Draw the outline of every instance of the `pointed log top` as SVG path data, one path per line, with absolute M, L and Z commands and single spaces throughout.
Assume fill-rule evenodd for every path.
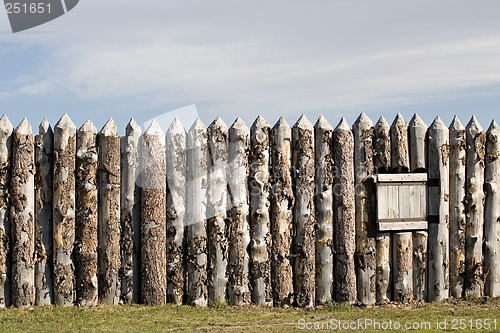
M 446 125 L 444 123 L 439 116 L 437 116 L 432 123 L 430 127 L 430 128 L 435 129 L 447 129 Z
M 493 119 L 486 133 L 489 134 L 496 134 L 500 133 L 500 128 L 497 124 L 495 120 Z
M 206 130 L 207 128 L 205 124 L 203 123 L 199 117 L 196 118 L 196 119 L 189 130 L 190 131 L 195 131 L 201 129 Z
M 350 131 L 350 128 L 345 118 L 346 117 L 342 117 L 342 118 L 339 123 L 335 129 L 335 131 Z
M 39 126 L 39 134 L 42 135 L 46 134 L 52 131 L 52 130 L 48 121 L 46 117 L 45 116 Z
M 356 120 L 353 125 L 353 128 L 360 127 L 361 127 L 361 124 L 368 127 L 373 126 L 373 122 L 364 112 L 360 114 L 360 115 Z
M 67 113 L 64 113 L 64 114 L 56 124 L 55 127 L 59 128 L 64 129 L 76 130 L 76 126 L 71 119 Z
M 274 128 L 285 127 L 290 127 L 289 125 L 283 116 L 280 116 L 280 117 L 277 122 L 273 127 L 274 130 Z
M 329 130 L 333 130 L 333 128 L 331 124 L 328 121 L 323 115 L 320 115 L 320 116 L 317 121 L 315 125 L 313 126 L 316 128 L 320 128 Z
M 427 125 L 420 117 L 416 112 L 411 119 L 409 123 L 409 126 L 412 127 L 427 127 Z
M 471 119 L 467 125 L 466 128 L 468 132 L 475 133 L 482 132 L 483 130 L 482 126 L 480 124 L 477 120 L 477 118 L 473 115 L 471 118 Z
M 225 122 L 219 117 L 217 117 L 210 125 L 209 127 L 216 127 L 227 131 L 227 126 Z
M 463 130 L 465 129 L 458 117 L 458 116 L 455 115 L 452 121 L 452 122 L 449 127 L 450 130 L 454 130 L 458 131 L 459 130 Z
M 400 114 L 402 113 L 398 113 L 395 118 L 391 126 L 393 128 L 400 126 L 402 126 L 406 125 L 406 123 L 403 116 Z
M 140 134 L 141 133 L 142 133 L 141 127 L 138 124 L 132 117 L 126 127 L 126 135 L 129 136 L 133 135 L 134 133 L 135 132 Z
M 0 119 L 0 126 L 2 130 L 11 130 L 13 129 L 13 125 L 12 124 L 8 118 L 6 114 L 4 114 Z
M 232 129 L 236 129 L 248 131 L 248 128 L 244 121 L 239 117 L 238 117 L 231 126 Z
M 296 128 L 298 128 L 310 130 L 314 129 L 312 124 L 303 113 L 298 120 L 294 125 L 293 127 Z
M 116 136 L 117 132 L 117 127 L 113 119 L 111 117 L 106 124 L 105 124 L 101 130 L 101 133 L 106 136 Z
M 168 129 L 167 132 L 176 133 L 184 133 L 185 131 L 185 129 L 178 117 L 176 117 Z
M 261 116 L 259 115 L 252 125 L 251 127 L 254 128 L 263 128 L 268 127 L 270 126 L 268 122 Z
M 375 128 L 382 128 L 389 129 L 390 127 L 388 123 L 384 117 L 382 115 L 378 120 L 376 124 L 375 123 Z
M 153 119 L 152 123 L 151 124 L 144 134 L 152 136 L 154 135 L 158 136 L 162 136 L 164 134 L 159 124 L 156 119 Z
M 16 127 L 15 132 L 25 135 L 32 134 L 32 127 L 30 123 L 28 122 L 27 118 L 23 118 L 23 119 L 20 124 Z
M 78 130 L 78 132 L 86 132 L 97 133 L 97 130 L 95 126 L 91 120 L 89 118 Z

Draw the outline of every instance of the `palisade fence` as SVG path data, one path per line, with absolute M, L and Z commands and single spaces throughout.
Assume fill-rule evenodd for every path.
M 494 121 L 485 133 L 474 116 L 465 129 L 456 116 L 448 129 L 438 116 L 429 128 L 416 114 L 407 125 L 399 113 L 391 126 L 381 116 L 376 125 L 363 113 L 351 128 L 343 118 L 335 129 L 321 116 L 314 127 L 303 115 L 292 128 L 282 117 L 272 128 L 260 115 L 249 129 L 239 117 L 229 129 L 219 117 L 208 128 L 198 119 L 187 132 L 176 119 L 165 134 L 155 120 L 143 134 L 134 119 L 128 124 L 125 136 L 120 137 L 112 119 L 98 132 L 90 120 L 78 129 L 65 114 L 53 128 L 44 119 L 36 136 L 26 118 L 15 130 L 5 114 L 0 120 L 0 306 L 39 306 L 51 304 L 90 306 L 98 304 L 139 303 L 159 305 L 167 302 L 200 306 L 219 303 L 310 307 L 331 302 L 382 304 L 392 301 L 439 301 L 449 297 L 464 298 L 500 295 L 500 205 L 500 129 Z M 427 172 L 427 214 L 428 230 L 378 231 L 377 222 L 376 184 L 377 174 Z M 401 198 L 400 205 L 414 205 Z

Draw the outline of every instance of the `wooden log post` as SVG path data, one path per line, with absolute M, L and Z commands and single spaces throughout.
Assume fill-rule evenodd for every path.
M 483 275 L 483 253 L 482 249 L 483 245 L 484 205 L 484 194 L 483 190 L 484 176 L 484 163 L 486 134 L 474 115 L 466 127 L 466 142 L 467 146 L 466 155 L 466 243 L 466 273 L 465 298 L 475 298 L 482 297 L 484 284 Z
M 315 285 L 316 283 L 316 304 L 324 304 L 332 301 L 333 289 L 333 180 L 333 149 L 332 144 L 333 128 L 329 122 L 321 115 L 314 127 L 315 149 L 315 183 L 316 187 L 315 196 L 316 218 L 315 260 L 316 270 Z
M 367 305 L 375 305 L 376 297 L 376 240 L 375 233 L 376 229 L 375 218 L 376 220 L 373 154 L 373 138 L 374 132 L 372 120 L 363 112 L 355 122 L 352 129 L 354 137 L 354 157 L 355 203 L 356 207 L 355 211 L 356 227 L 356 252 L 355 256 L 357 279 L 357 298 L 360 303 Z
M 35 305 L 35 223 L 34 176 L 35 172 L 34 157 L 34 138 L 32 132 L 32 128 L 25 117 L 13 133 L 12 162 L 12 175 L 10 187 L 12 202 L 10 213 L 12 225 L 12 305 L 19 307 L 27 307 Z
M 292 132 L 290 126 L 282 116 L 272 129 L 270 137 L 271 155 L 272 162 L 271 167 L 271 224 L 272 243 L 271 272 L 271 282 L 273 289 L 273 302 L 274 306 L 291 306 L 293 301 L 292 251 L 292 227 L 294 198 L 291 168 L 291 150 Z
M 141 250 L 142 302 L 147 305 L 161 305 L 166 303 L 166 182 L 165 159 L 165 137 L 157 121 L 155 119 L 143 135 L 141 154 L 142 169 L 141 182 L 141 220 L 142 224 L 141 235 Z
M 292 252 L 294 256 L 293 266 L 294 280 L 295 302 L 297 306 L 304 307 L 313 307 L 315 304 L 315 231 L 315 210 L 314 199 L 315 185 L 314 181 L 315 171 L 315 167 L 314 130 L 312 125 L 303 114 L 292 128 L 292 165 L 294 169 L 293 180 L 295 199 L 293 222 L 293 243 Z
M 51 305 L 54 301 L 54 284 L 52 267 L 53 259 L 53 247 L 52 242 L 53 238 L 52 227 L 53 173 L 53 131 L 45 117 L 39 127 L 39 134 L 35 136 L 35 163 L 36 167 L 35 180 L 35 255 L 36 259 L 35 268 L 35 305 L 40 306 Z
M 393 255 L 394 269 L 393 280 L 394 286 L 394 300 L 399 301 L 404 303 L 412 301 L 413 297 L 413 245 L 411 232 L 395 232 L 393 235 Z M 392 171 L 400 173 L 409 171 L 408 137 L 408 126 L 399 112 L 391 126 L 391 165 Z M 399 201 L 404 203 L 404 198 L 400 198 Z
M 120 275 L 121 262 L 120 243 L 121 234 L 120 225 L 120 138 L 117 134 L 117 129 L 114 121 L 111 118 L 104 126 L 99 134 L 100 157 L 99 174 L 100 178 L 99 207 L 99 298 L 101 303 L 113 305 L 119 303 L 120 299 L 121 286 Z M 157 260 L 161 261 L 163 259 L 160 255 Z M 163 171 L 165 167 L 163 164 Z
M 429 224 L 428 255 L 429 259 L 428 266 L 428 301 L 441 301 L 449 297 L 449 229 L 448 225 L 449 221 L 449 130 L 438 116 L 434 121 L 429 128 L 427 136 L 428 148 L 428 192 L 429 202 L 428 206 Z
M 389 302 L 391 298 L 391 240 L 390 233 L 386 232 L 376 232 L 376 302 L 379 304 L 384 304 Z M 373 150 L 374 166 L 377 173 L 386 173 L 390 171 L 391 167 L 391 148 L 390 127 L 387 121 L 381 116 L 374 127 L 374 137 Z
M 466 227 L 465 204 L 466 154 L 466 132 L 458 117 L 455 116 L 449 128 L 450 140 L 450 155 L 449 159 L 450 167 L 450 220 L 449 225 L 450 231 L 449 235 L 450 247 L 450 253 L 449 257 L 450 265 L 449 273 L 450 289 L 450 296 L 457 298 L 462 298 L 464 290 L 465 266 L 465 233 Z
M 334 260 L 336 301 L 352 303 L 356 302 L 357 292 L 357 288 L 354 257 L 356 247 L 355 242 L 356 237 L 355 232 L 355 205 L 354 172 L 354 140 L 353 135 L 345 119 L 343 118 L 333 132 L 333 138 L 335 174 L 334 183 L 334 245 L 335 253 Z
M 11 245 L 10 241 L 11 235 L 9 211 L 10 203 L 9 187 L 12 153 L 12 138 L 13 126 L 5 114 L 0 119 L 0 308 L 10 306 L 11 302 Z
M 207 165 L 208 159 L 207 128 L 200 119 L 197 119 L 187 133 L 187 224 L 188 228 L 187 241 L 187 255 L 188 303 L 195 306 L 207 306 L 208 301 L 207 280 L 207 241 L 206 218 L 207 194 L 207 176 L 208 172 Z
M 55 126 L 54 131 L 54 168 L 53 201 L 53 225 L 54 267 L 54 292 L 55 304 L 67 306 L 73 305 L 74 299 L 74 264 L 72 256 L 75 237 L 75 180 L 76 136 L 76 127 L 67 114 L 65 113 Z
M 227 175 L 228 183 L 229 204 L 228 211 L 228 240 L 229 244 L 228 265 L 228 304 L 238 306 L 250 303 L 251 299 L 249 284 L 249 255 L 247 249 L 250 243 L 249 210 L 249 197 L 247 185 L 249 146 L 249 129 L 241 119 L 238 117 L 229 130 L 228 165 Z
M 186 193 L 186 131 L 177 117 L 169 128 L 166 134 L 166 169 L 168 190 L 167 195 L 167 302 L 179 305 L 183 303 L 185 280 L 184 232 Z
M 85 307 L 97 305 L 98 297 L 98 182 L 97 175 L 98 163 L 97 130 L 92 122 L 88 119 L 80 128 L 77 132 L 76 145 L 76 170 L 75 181 L 76 190 L 75 249 L 74 253 L 75 263 L 76 291 L 76 305 Z
M 428 232 L 423 230 L 413 231 L 413 297 L 415 301 L 425 301 L 427 298 L 427 284 L 426 279 L 427 271 L 427 250 Z M 426 139 L 427 125 L 416 113 L 410 121 L 408 130 L 409 140 L 410 172 L 426 172 L 427 168 Z
M 139 157 L 142 132 L 140 127 L 134 119 L 131 119 L 126 127 L 125 136 L 121 138 L 121 217 L 121 276 L 121 299 L 125 304 L 137 303 L 141 300 L 140 291 L 141 279 L 140 269 L 141 245 L 141 195 L 139 171 Z
M 270 126 L 260 115 L 252 125 L 250 131 L 250 141 L 251 145 L 249 158 L 250 168 L 248 183 L 250 195 L 250 274 L 251 294 L 252 302 L 256 304 L 268 306 L 272 304 L 271 273 L 271 267 L 270 263 L 271 253 L 271 241 L 269 207 L 270 184 L 269 179 L 269 134 Z
M 485 203 L 484 236 L 484 268 L 485 276 L 484 295 L 490 297 L 496 297 L 500 296 L 500 263 L 497 262 L 500 251 L 500 195 L 499 191 L 500 185 L 500 128 L 493 119 L 486 133 L 485 181 L 486 197 Z
M 226 225 L 227 195 L 227 181 L 226 174 L 228 158 L 228 145 L 227 141 L 228 129 L 226 125 L 219 116 L 208 128 L 208 191 L 207 224 L 208 257 L 207 278 L 208 296 L 209 304 L 220 304 L 226 302 L 227 276 L 227 267 L 228 245 Z

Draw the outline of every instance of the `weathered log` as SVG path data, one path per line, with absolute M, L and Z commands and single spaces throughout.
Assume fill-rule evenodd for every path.
M 450 155 L 449 159 L 450 167 L 450 220 L 449 225 L 450 231 L 449 235 L 450 247 L 450 268 L 449 272 L 450 288 L 450 295 L 456 298 L 463 298 L 465 271 L 465 233 L 466 227 L 465 204 L 466 148 L 466 134 L 465 129 L 458 118 L 455 116 L 449 128 L 450 140 Z
M 413 298 L 413 262 L 412 257 L 413 251 L 412 232 L 397 232 L 393 234 L 393 248 L 394 272 L 393 276 L 394 290 L 394 300 L 404 302 L 410 302 Z M 392 171 L 400 173 L 409 171 L 408 137 L 408 126 L 399 112 L 391 125 L 391 165 Z
M 485 277 L 484 292 L 485 296 L 494 297 L 500 296 L 500 264 L 497 260 L 500 252 L 500 195 L 499 191 L 500 185 L 500 128 L 493 119 L 486 134 L 485 179 L 485 188 L 486 192 L 484 226 L 484 267 Z
M 334 183 L 334 247 L 335 251 L 334 260 L 335 264 L 334 268 L 335 272 L 335 287 L 336 301 L 343 302 L 355 303 L 357 295 L 355 265 L 354 266 L 355 240 L 355 202 L 354 179 L 354 163 L 353 159 L 354 141 L 353 135 L 345 119 L 343 118 L 333 132 L 333 138 L 335 174 Z
M 465 293 L 466 298 L 482 297 L 484 284 L 483 275 L 483 253 L 482 249 L 483 245 L 484 205 L 484 194 L 483 190 L 484 176 L 484 164 L 486 135 L 474 115 L 466 127 L 466 141 L 467 145 L 466 162 L 466 244 L 466 270 Z
M 427 258 L 427 248 L 428 232 L 423 230 L 413 231 L 413 290 L 414 300 L 419 301 L 425 301 L 427 298 L 427 284 L 426 280 Z M 426 148 L 426 139 L 427 125 L 416 113 L 409 123 L 409 128 L 408 132 L 409 140 L 410 172 L 426 172 L 426 163 L 427 159 Z
M 188 303 L 197 306 L 207 306 L 208 300 L 207 283 L 207 242 L 206 219 L 207 193 L 207 167 L 208 155 L 207 136 L 208 138 L 207 128 L 198 117 L 187 133 L 187 223 L 188 230 L 187 239 L 187 255 Z
M 32 132 L 32 128 L 25 117 L 13 133 L 12 150 L 12 176 L 10 186 L 10 190 L 12 201 L 10 210 L 12 233 L 12 305 L 19 307 L 24 307 L 33 306 L 35 302 L 35 288 L 34 284 L 35 276 L 35 230 L 34 211 L 35 207 L 34 192 L 34 176 L 35 172 L 34 157 L 34 138 Z
M 207 248 L 208 254 L 207 281 L 209 303 L 222 303 L 226 302 L 227 276 L 227 265 L 228 247 L 226 221 L 227 199 L 227 182 L 226 173 L 228 157 L 228 146 L 227 142 L 228 128 L 221 118 L 217 117 L 208 129 L 208 195 L 207 218 L 207 238 L 208 244 Z
M 293 289 L 292 262 L 291 254 L 293 209 L 294 203 L 294 198 L 291 169 L 291 147 L 292 135 L 291 128 L 283 117 L 280 117 L 278 121 L 272 129 L 270 137 L 271 155 L 272 164 L 271 165 L 271 204 L 270 208 L 271 214 L 272 253 L 271 260 L 271 282 L 273 289 L 273 302 L 274 306 L 292 305 Z M 331 261 L 330 263 L 333 270 L 333 265 Z
M 121 138 L 121 248 L 121 297 L 123 302 L 127 304 L 138 303 L 141 299 L 140 295 L 141 273 L 140 275 L 141 237 L 141 194 L 139 174 L 139 151 L 142 132 L 140 127 L 133 118 L 131 119 L 126 128 L 125 136 Z
M 271 241 L 269 210 L 269 195 L 270 191 L 269 174 L 269 124 L 260 115 L 252 125 L 250 131 L 250 139 L 251 145 L 249 158 L 250 168 L 249 180 L 250 202 L 250 274 L 251 294 L 252 302 L 261 305 L 272 305 L 271 272 L 270 262 L 271 254 Z
M 315 149 L 315 184 L 316 188 L 315 195 L 316 219 L 315 259 L 316 271 L 315 281 L 316 287 L 316 304 L 324 304 L 332 300 L 333 289 L 333 166 L 332 143 L 333 128 L 329 122 L 321 115 L 314 127 Z
M 35 305 L 40 306 L 49 305 L 54 302 L 54 284 L 52 267 L 53 259 L 52 207 L 53 197 L 53 131 L 45 117 L 39 127 L 39 134 L 35 136 L 35 163 L 36 167 L 35 182 L 35 254 L 36 258 L 35 269 Z
M 384 304 L 390 301 L 391 289 L 391 240 L 390 233 L 386 232 L 376 232 L 376 302 L 379 304 Z M 390 126 L 384 118 L 380 117 L 374 127 L 374 140 L 373 149 L 374 167 L 377 173 L 386 173 L 390 171 L 391 167 L 391 149 Z
M 429 232 L 428 247 L 428 301 L 441 301 L 449 297 L 449 229 L 448 225 L 449 221 L 449 130 L 438 116 L 434 121 L 429 128 L 427 136 L 428 148 L 428 178 L 429 182 L 428 195 L 429 199 L 428 208 L 430 222 L 428 228 Z M 437 187 L 432 185 L 437 183 Z
M 54 293 L 55 303 L 59 305 L 69 306 L 73 305 L 74 299 L 74 264 L 72 256 L 75 237 L 75 187 L 76 127 L 67 114 L 64 114 L 55 126 L 54 131 L 54 158 L 53 213 L 54 279 Z
M 167 302 L 180 305 L 183 301 L 185 281 L 184 231 L 186 194 L 186 132 L 180 121 L 176 118 L 169 128 L 166 134 L 166 166 L 168 191 L 167 194 Z
M 98 164 L 97 130 L 92 122 L 88 120 L 80 128 L 77 132 L 76 145 L 76 173 L 75 177 L 76 187 L 75 252 L 74 250 L 75 266 L 76 288 L 76 303 L 80 306 L 97 306 L 98 296 L 98 184 L 97 174 Z
M 247 249 L 250 243 L 249 210 L 249 197 L 247 185 L 249 146 L 249 129 L 241 119 L 238 117 L 229 130 L 229 145 L 228 150 L 229 158 L 227 174 L 228 180 L 229 205 L 228 216 L 228 240 L 229 244 L 228 265 L 228 304 L 237 306 L 250 303 L 251 299 L 249 284 L 249 255 Z
M 100 161 L 99 170 L 100 181 L 99 204 L 99 281 L 99 299 L 102 304 L 118 304 L 120 300 L 121 284 L 119 275 L 121 264 L 120 241 L 121 236 L 120 223 L 120 138 L 117 134 L 117 128 L 112 118 L 104 126 L 99 134 Z M 161 260 L 162 256 L 157 258 Z
M 376 299 L 376 243 L 375 233 L 376 229 L 375 222 L 376 217 L 375 202 L 374 174 L 373 155 L 374 151 L 373 142 L 374 131 L 372 122 L 365 113 L 362 113 L 353 125 L 354 145 L 354 175 L 356 195 L 355 197 L 356 239 L 356 254 L 355 254 L 357 278 L 357 298 L 360 303 L 367 305 L 371 305 L 375 303 Z
M 141 196 L 141 252 L 142 302 L 147 305 L 161 305 L 166 303 L 166 185 L 165 154 L 165 137 L 157 121 L 155 119 L 143 135 L 141 154 L 142 169 L 141 182 L 142 191 Z

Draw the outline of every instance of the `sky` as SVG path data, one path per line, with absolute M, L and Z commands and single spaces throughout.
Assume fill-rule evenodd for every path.
M 141 124 L 167 113 L 171 115 L 193 114 L 191 105 L 196 105 L 196 113 L 207 125 L 219 115 L 229 126 L 239 116 L 249 125 L 261 114 L 272 126 L 282 115 L 292 125 L 303 113 L 314 123 L 321 113 L 335 126 L 344 115 L 350 124 L 364 111 L 374 122 L 383 115 L 390 123 L 400 111 L 407 121 L 417 112 L 429 125 L 437 115 L 448 125 L 457 114 L 465 126 L 474 113 L 486 130 L 493 117 L 500 121 L 500 1 L 416 1 L 278 0 L 274 1 L 180 0 L 83 0 L 70 12 L 55 20 L 24 32 L 12 34 L 5 9 L 0 11 L 0 114 L 5 113 L 15 126 L 26 116 L 35 130 L 45 115 L 53 126 L 64 112 L 68 113 L 78 127 L 90 118 L 100 130 L 110 116 L 116 121 L 122 134 L 131 116 Z

